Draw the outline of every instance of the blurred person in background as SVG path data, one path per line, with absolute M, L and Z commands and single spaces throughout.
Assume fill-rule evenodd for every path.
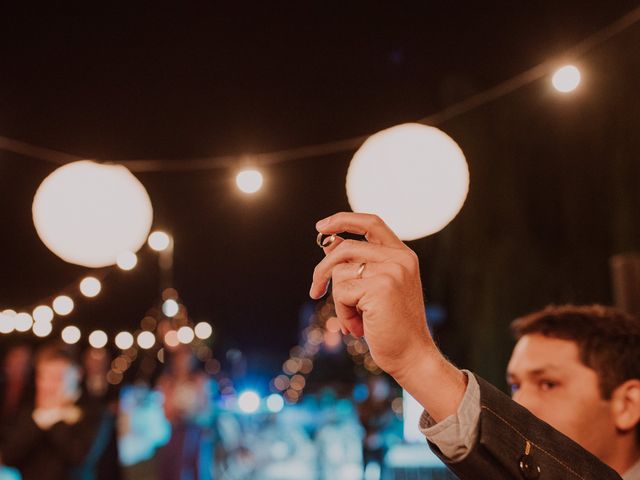
M 4 356 L 0 373 L 0 445 L 11 432 L 15 418 L 21 409 L 33 404 L 34 391 L 32 369 L 32 347 L 26 343 L 14 343 L 7 348 Z M 19 478 L 19 474 L 15 469 L 0 466 L 0 480 L 7 480 Z
M 3 360 L 0 376 L 0 442 L 1 442 L 16 416 L 19 410 L 33 403 L 34 391 L 32 373 L 32 348 L 28 344 L 22 343 L 18 343 L 8 347 Z
M 206 480 L 210 477 L 211 465 L 209 460 L 213 447 L 210 441 L 209 429 L 213 416 L 213 405 L 211 399 L 211 388 L 210 381 L 202 369 L 198 369 L 198 363 L 190 347 L 186 345 L 179 345 L 169 352 L 165 371 L 158 379 L 156 389 L 164 395 L 164 412 L 171 425 L 171 437 L 168 443 L 158 450 L 158 475 L 161 480 L 185 480 L 189 479 Z
M 116 423 L 118 411 L 118 401 L 119 387 L 108 382 L 107 376 L 111 366 L 111 356 L 105 348 L 97 348 L 89 347 L 84 352 L 82 356 L 83 373 L 82 392 L 79 403 L 86 406 L 91 410 L 101 412 L 102 422 L 98 440 L 101 444 L 95 448 L 100 452 L 96 468 L 96 480 L 119 480 L 122 476 L 119 459 Z
M 370 473 L 366 478 L 380 478 L 384 465 L 384 458 L 388 449 L 383 432 L 394 421 L 394 414 L 391 408 L 390 395 L 391 391 L 389 382 L 386 377 L 377 375 L 367 377 L 368 397 L 358 405 L 358 415 L 365 432 L 363 440 L 363 458 L 365 470 L 379 473 L 375 474 Z
M 10 434 L 5 438 L 0 446 L 0 463 L 18 468 L 24 480 L 63 480 L 76 479 L 89 480 L 94 479 L 94 457 L 96 440 L 102 421 L 100 413 L 78 404 L 80 396 L 80 368 L 68 350 L 58 344 L 44 346 L 37 352 L 35 360 L 35 400 L 33 406 L 26 405 L 17 416 Z

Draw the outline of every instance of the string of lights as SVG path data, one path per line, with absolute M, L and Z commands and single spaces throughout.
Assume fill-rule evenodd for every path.
M 349 138 L 282 150 L 251 155 L 230 155 L 210 157 L 186 158 L 179 161 L 160 159 L 123 159 L 114 162 L 125 166 L 132 172 L 198 171 L 235 168 L 248 162 L 256 166 L 262 166 L 352 151 L 358 148 L 371 134 L 367 134 Z M 580 74 L 576 66 L 566 65 L 559 69 L 559 60 L 553 59 L 539 64 L 498 84 L 417 121 L 422 124 L 436 126 L 463 114 L 501 98 L 533 82 L 553 73 L 552 84 L 560 93 L 568 93 L 576 89 L 580 81 Z M 640 6 L 620 18 L 567 49 L 555 58 L 575 60 L 636 24 L 640 19 Z M 6 137 L 0 135 L 0 149 L 59 165 L 86 159 L 80 156 L 62 152 Z

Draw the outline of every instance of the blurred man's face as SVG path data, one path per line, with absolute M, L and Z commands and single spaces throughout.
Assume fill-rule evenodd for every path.
M 4 368 L 6 376 L 11 378 L 15 377 L 20 378 L 25 376 L 29 372 L 31 357 L 31 352 L 29 348 L 25 346 L 18 346 L 9 350 L 5 359 Z
M 65 359 L 53 359 L 51 360 L 41 360 L 36 366 L 36 384 L 37 394 L 43 398 L 58 399 L 70 399 L 74 397 L 78 391 L 79 381 L 79 373 L 77 368 L 72 363 Z
M 507 371 L 507 380 L 511 388 L 513 399 L 538 417 L 569 437 L 594 454 L 602 459 L 606 458 L 616 435 L 616 430 L 609 401 L 603 399 L 600 393 L 597 373 L 580 362 L 578 348 L 575 342 L 566 340 L 551 338 L 538 334 L 530 334 L 522 337 L 515 346 Z

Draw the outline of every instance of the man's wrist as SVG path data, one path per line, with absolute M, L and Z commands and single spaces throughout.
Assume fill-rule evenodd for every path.
M 402 387 L 417 400 L 436 422 L 440 422 L 450 415 L 455 414 L 464 396 L 467 384 L 467 378 L 465 374 L 453 365 L 442 355 L 435 345 L 425 348 L 422 352 L 415 355 L 414 361 L 393 376 Z

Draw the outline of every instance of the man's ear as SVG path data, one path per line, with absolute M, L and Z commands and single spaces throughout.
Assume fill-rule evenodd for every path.
M 622 431 L 629 431 L 635 429 L 637 424 L 640 423 L 640 379 L 631 379 L 626 381 L 617 387 L 612 394 L 611 401 L 613 418 L 616 428 Z

